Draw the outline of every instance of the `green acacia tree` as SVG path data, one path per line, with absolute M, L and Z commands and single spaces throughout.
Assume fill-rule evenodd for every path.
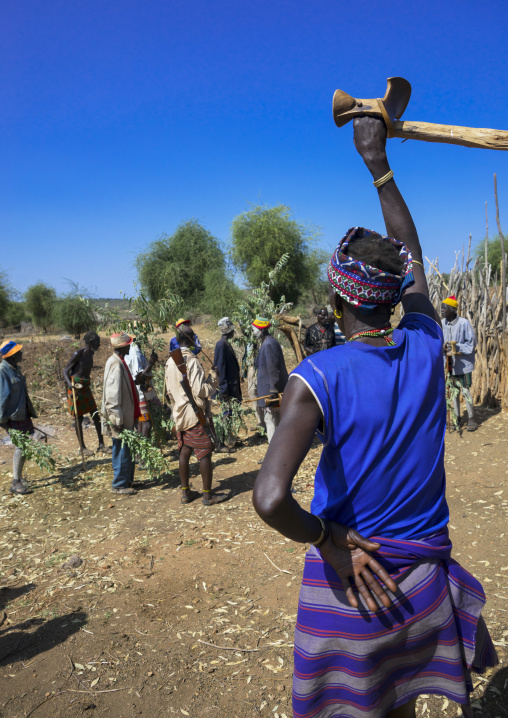
M 0 271 L 0 326 L 5 327 L 8 323 L 8 313 L 11 302 L 11 295 L 12 291 L 6 272 Z
M 97 329 L 98 324 L 96 315 L 91 305 L 82 296 L 72 293 L 61 298 L 57 299 L 53 306 L 52 315 L 52 324 L 60 329 L 62 329 L 78 338 L 80 334 Z
M 501 244 L 499 235 L 495 235 L 492 239 L 488 241 L 487 250 L 488 263 L 491 265 L 493 277 L 497 273 L 499 278 L 501 271 Z M 482 240 L 475 248 L 475 256 L 479 259 L 482 266 L 485 264 L 485 244 Z M 506 250 L 506 237 L 505 239 L 505 252 Z
M 0 327 L 15 327 L 19 325 L 27 319 L 24 303 L 16 300 L 17 293 L 13 288 L 6 273 L 0 270 Z
M 56 293 L 53 288 L 42 282 L 38 282 L 27 289 L 24 295 L 26 308 L 30 315 L 35 326 L 46 331 L 52 320 L 53 310 L 56 300 Z
M 139 283 L 143 291 L 151 301 L 157 301 L 166 295 L 168 289 L 180 297 L 187 308 L 200 310 L 217 315 L 225 312 L 229 303 L 238 298 L 238 292 L 227 270 L 226 258 L 218 240 L 194 218 L 179 225 L 173 235 L 165 235 L 150 244 L 145 252 L 137 256 L 136 263 Z
M 239 215 L 233 220 L 231 229 L 232 241 L 231 255 L 234 266 L 244 274 L 249 284 L 253 287 L 261 285 L 282 255 L 289 254 L 289 259 L 270 286 L 270 295 L 274 300 L 283 295 L 287 301 L 295 303 L 303 291 L 311 289 L 321 278 L 325 256 L 322 251 L 313 246 L 320 234 L 316 228 L 304 225 L 295 219 L 290 208 L 284 205 L 269 207 L 258 205 Z

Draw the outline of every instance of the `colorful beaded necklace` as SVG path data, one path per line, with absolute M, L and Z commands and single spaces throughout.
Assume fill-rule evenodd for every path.
M 352 335 L 347 341 L 350 342 L 356 339 L 367 337 L 374 338 L 379 337 L 385 339 L 388 346 L 396 346 L 396 344 L 388 335 L 394 331 L 392 327 L 389 326 L 382 329 L 376 330 L 378 329 L 360 331 Z

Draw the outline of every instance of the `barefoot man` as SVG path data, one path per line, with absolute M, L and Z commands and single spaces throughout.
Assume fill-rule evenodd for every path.
M 91 456 L 95 452 L 85 447 L 83 435 L 83 417 L 86 413 L 91 415 L 97 434 L 99 444 L 97 449 L 103 452 L 107 450 L 104 443 L 101 427 L 101 422 L 94 397 L 91 390 L 91 381 L 90 376 L 93 365 L 94 353 L 100 348 L 100 338 L 96 332 L 91 331 L 84 335 L 85 346 L 73 353 L 63 372 L 65 382 L 67 387 L 69 413 L 74 419 L 76 410 L 74 406 L 73 389 L 73 380 L 76 399 L 78 423 L 74 423 L 79 444 L 85 456 Z

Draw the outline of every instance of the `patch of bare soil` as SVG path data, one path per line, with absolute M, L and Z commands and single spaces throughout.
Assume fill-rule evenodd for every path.
M 34 493 L 25 497 L 9 495 L 12 467 L 12 446 L 0 446 L 0 634 L 1 718 L 71 718 L 75 716 L 207 716 L 211 718 L 262 715 L 289 718 L 291 711 L 292 646 L 299 586 L 306 547 L 282 538 L 260 522 L 251 505 L 252 486 L 267 442 L 244 443 L 234 455 L 216 455 L 213 485 L 235 492 L 229 503 L 205 508 L 200 500 L 181 506 L 175 445 L 168 446 L 172 472 L 158 483 L 149 481 L 143 471 L 136 472 L 143 485 L 136 497 L 121 497 L 110 493 L 112 474 L 110 458 L 97 455 L 87 462 L 87 472 L 80 471 L 78 449 L 70 418 L 65 414 L 61 385 L 55 377 L 54 385 L 34 390 L 43 412 L 38 422 L 57 429 L 53 444 L 71 463 L 61 463 L 53 476 L 42 476 L 30 465 L 28 474 L 34 481 Z M 507 529 L 508 415 L 479 409 L 480 427 L 477 432 L 448 435 L 446 460 L 452 536 L 456 558 L 483 583 L 488 599 L 484 614 L 500 656 L 501 666 L 483 676 L 474 676 L 476 715 L 491 718 L 508 715 L 508 552 Z M 317 445 L 310 452 L 295 481 L 296 498 L 307 507 L 312 496 L 313 476 L 321 452 Z M 418 700 L 418 715 L 456 716 L 457 706 L 443 697 L 423 696 Z M 30 368 L 45 350 L 27 343 L 24 368 L 31 382 L 38 380 Z M 94 376 L 98 384 L 109 348 L 101 347 Z M 62 567 L 76 553 L 84 562 L 76 568 Z M 84 433 L 89 447 L 97 446 L 93 426 Z M 195 462 L 192 479 L 195 488 L 202 488 Z

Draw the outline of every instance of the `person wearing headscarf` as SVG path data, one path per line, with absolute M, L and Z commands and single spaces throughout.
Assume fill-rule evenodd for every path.
M 366 116 L 354 119 L 354 143 L 375 181 L 388 237 L 358 226 L 346 231 L 329 262 L 330 302 L 347 344 L 305 358 L 292 373 L 282 401 L 282 417 L 256 481 L 253 498 L 255 508 L 264 521 L 290 539 L 311 545 L 306 555 L 294 641 L 293 712 L 301 718 L 347 715 L 353 718 L 414 718 L 418 694 L 438 694 L 463 705 L 464 716 L 470 716 L 471 668 L 481 672 L 498 660 L 481 612 L 486 599 L 481 584 L 451 557 L 452 546 L 448 534 L 449 513 L 445 495 L 444 441 L 446 426 L 446 405 L 442 357 L 443 331 L 429 298 L 419 239 L 411 216 L 393 178 L 386 154 L 386 128 L 382 120 Z M 290 488 L 317 433 L 324 445 L 315 477 L 310 513 L 299 505 Z M 405 315 L 396 327 L 391 324 L 392 309 L 401 301 Z
M 125 361 L 125 357 L 129 352 L 133 337 L 125 333 L 116 333 L 111 336 L 110 340 L 113 352 L 107 361 L 104 369 L 103 392 L 101 411 L 103 419 L 103 431 L 112 436 L 112 453 L 113 473 L 112 492 L 120 494 L 136 494 L 137 492 L 133 487 L 135 467 L 134 458 L 131 454 L 127 444 L 122 444 L 122 433 L 124 429 L 132 430 L 141 415 L 138 394 L 133 378 Z
M 191 351 L 196 356 L 202 351 L 202 347 L 199 339 L 197 335 L 193 332 L 193 343 Z M 191 327 L 191 322 L 189 319 L 181 318 L 176 322 L 175 327 L 176 331 L 185 326 Z M 174 336 L 170 341 L 169 351 L 172 351 L 180 346 L 177 336 Z
M 240 367 L 234 350 L 230 343 L 235 331 L 233 322 L 228 317 L 224 317 L 219 320 L 218 325 L 221 332 L 221 337 L 215 346 L 214 357 L 214 364 L 219 376 L 219 385 L 218 387 L 220 399 L 222 403 L 224 419 L 231 416 L 231 401 L 242 402 L 242 396 L 240 382 Z M 233 448 L 235 441 L 235 437 L 230 435 L 225 438 L 225 446 L 221 447 L 220 451 L 227 452 Z
M 27 389 L 26 380 L 19 367 L 23 357 L 23 346 L 12 340 L 5 340 L 0 347 L 0 424 L 6 431 L 15 430 L 28 434 L 34 439 L 39 441 L 44 439 L 44 435 L 35 429 L 32 419 L 37 417 Z M 19 447 L 15 447 L 13 459 L 13 479 L 10 489 L 11 493 L 24 495 L 32 492 L 30 484 L 22 475 L 25 460 Z
M 451 370 L 449 374 L 449 380 L 456 391 L 452 397 L 454 411 L 458 422 L 460 422 L 460 391 L 464 398 L 468 419 L 467 430 L 471 432 L 478 428 L 474 414 L 473 401 L 470 391 L 475 360 L 476 335 L 471 324 L 467 318 L 458 316 L 458 302 L 455 296 L 451 295 L 443 300 L 441 308 L 441 316 L 443 320 L 444 348 L 445 354 L 451 358 Z
M 221 399 L 225 401 L 232 399 L 238 401 L 242 401 L 242 396 L 240 384 L 240 370 L 238 361 L 234 350 L 230 343 L 235 331 L 233 322 L 227 317 L 224 317 L 218 321 L 218 326 L 221 332 L 221 337 L 215 346 L 214 357 L 214 363 L 219 375 L 219 390 Z
M 316 322 L 307 328 L 304 340 L 304 346 L 307 356 L 311 355 L 317 352 L 328 349 L 336 345 L 334 326 L 329 320 L 328 311 L 326 307 L 320 307 L 315 309 Z
M 257 396 L 266 398 L 258 399 L 257 406 L 263 410 L 263 416 L 269 444 L 272 439 L 280 420 L 280 395 L 285 389 L 288 379 L 288 374 L 281 346 L 275 337 L 269 334 L 271 323 L 268 319 L 261 317 L 256 317 L 252 324 L 254 336 L 261 344 L 256 360 L 257 382 Z

